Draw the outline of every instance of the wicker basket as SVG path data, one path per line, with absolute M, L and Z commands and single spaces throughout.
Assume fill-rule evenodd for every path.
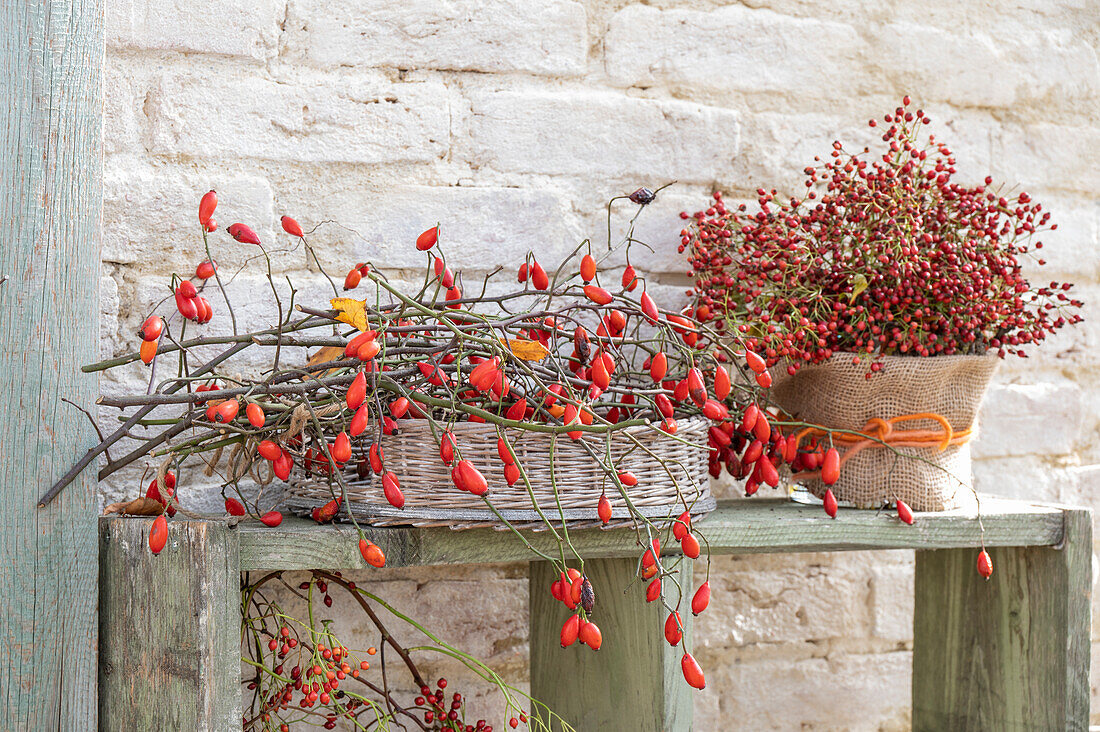
M 889 419 L 917 413 L 935 413 L 943 416 L 957 433 L 974 428 L 980 403 L 999 361 L 995 356 L 889 356 L 881 358 L 882 370 L 868 379 L 866 363 L 853 364 L 851 353 L 841 353 L 820 364 L 804 366 L 792 377 L 776 369 L 771 398 L 782 410 L 797 419 L 835 429 L 862 430 L 871 418 Z M 900 497 L 916 511 L 943 511 L 972 503 L 970 444 L 966 443 L 943 448 L 899 447 L 896 452 L 878 447 L 864 449 L 847 461 L 832 489 L 837 498 L 861 508 L 877 508 Z M 939 425 L 929 420 L 915 420 L 904 425 L 902 429 L 934 429 Z M 804 481 L 807 488 L 820 498 L 827 487 L 817 478 Z
M 449 470 L 439 459 L 438 444 L 426 420 L 403 420 L 400 435 L 382 438 L 386 467 L 399 477 L 406 505 L 398 510 L 385 501 L 379 480 L 371 475 L 361 480 L 353 469 L 346 472 L 349 504 L 356 519 L 375 525 L 447 526 L 469 528 L 502 524 L 481 498 L 455 488 Z M 613 436 L 611 451 L 614 464 L 637 475 L 638 485 L 626 489 L 632 503 L 643 515 L 653 518 L 674 518 L 688 506 L 694 516 L 706 513 L 717 505 L 709 492 L 707 465 L 707 420 L 701 416 L 681 420 L 677 436 L 690 445 L 647 426 L 630 427 Z M 598 455 L 603 456 L 608 448 L 604 436 L 586 436 L 577 442 L 565 436 L 508 429 L 507 434 L 520 465 L 526 470 L 537 506 L 553 524 L 568 519 L 570 527 L 599 524 L 596 512 L 598 498 L 605 489 L 616 521 L 630 520 L 630 511 L 618 490 L 580 442 L 585 442 Z M 489 424 L 461 422 L 451 428 L 464 458 L 471 460 L 487 479 L 492 506 L 514 526 L 534 528 L 544 525 L 522 480 L 508 487 L 497 451 L 498 430 Z M 304 514 L 332 498 L 328 478 L 295 472 L 286 491 L 288 508 Z M 356 444 L 357 457 L 366 451 L 368 444 Z M 557 498 L 551 486 L 552 475 L 558 486 Z

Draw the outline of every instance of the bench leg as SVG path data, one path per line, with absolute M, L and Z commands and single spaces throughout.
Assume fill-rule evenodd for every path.
M 101 730 L 202 730 L 212 732 L 242 728 L 242 696 L 240 682 L 240 583 L 237 533 L 219 522 L 170 520 L 167 545 L 158 557 L 151 554 L 146 541 L 151 519 L 102 519 L 100 526 L 100 606 L 99 717 Z
M 913 730 L 1087 730 L 1089 719 L 1090 614 L 1092 540 L 1089 512 L 1067 509 L 1063 542 L 1059 547 L 1013 547 L 989 549 L 995 572 L 987 583 L 977 574 L 975 549 L 918 551 L 916 563 L 913 677 Z
M 603 645 L 597 653 L 578 643 L 566 650 L 560 647 L 560 630 L 570 611 L 550 595 L 549 587 L 556 577 L 552 564 L 545 562 L 530 563 L 530 629 L 531 693 L 577 730 L 630 730 L 634 732 L 685 732 L 692 729 L 693 694 L 681 676 L 679 650 L 670 647 L 663 637 L 664 613 L 658 603 L 645 603 L 645 584 L 638 580 L 624 592 L 635 576 L 636 559 L 585 560 L 585 569 L 597 593 L 592 619 L 602 629 Z M 685 593 L 681 613 L 690 641 L 691 562 L 681 561 L 678 576 Z M 674 606 L 676 593 L 671 581 L 664 584 L 667 601 Z

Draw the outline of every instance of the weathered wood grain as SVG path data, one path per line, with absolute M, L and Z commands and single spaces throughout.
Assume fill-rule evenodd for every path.
M 667 612 L 660 603 L 645 602 L 645 582 L 633 581 L 637 566 L 636 559 L 602 559 L 585 561 L 585 571 L 597 592 L 597 603 L 591 619 L 600 627 L 604 641 L 598 653 L 578 643 L 564 650 L 560 645 L 560 628 L 571 612 L 550 595 L 549 587 L 556 577 L 550 562 L 530 563 L 530 659 L 532 696 L 546 705 L 579 732 L 591 730 L 631 730 L 637 732 L 686 732 L 692 728 L 692 694 L 680 671 L 681 649 L 670 647 L 663 637 L 663 625 Z M 679 583 L 690 594 L 692 563 L 683 561 L 677 572 Z M 663 584 L 666 603 L 675 608 L 679 595 L 672 581 Z M 688 631 L 687 648 L 691 645 L 690 609 L 681 613 Z M 682 608 L 688 608 L 690 595 L 682 601 Z M 554 721 L 553 731 L 564 729 Z
M 826 518 L 820 508 L 778 500 L 724 502 L 697 525 L 715 554 L 773 553 L 872 549 L 976 547 L 980 537 L 978 523 L 972 514 L 958 511 L 918 514 L 914 525 L 909 527 L 887 512 L 842 510 L 834 521 Z M 351 525 L 319 526 L 309 520 L 288 518 L 275 530 L 252 523 L 240 525 L 242 570 L 306 569 L 316 567 L 343 569 L 365 567 L 357 548 L 358 537 Z M 487 529 L 456 531 L 445 528 L 367 528 L 368 537 L 385 550 L 388 566 L 406 566 L 517 561 L 530 560 L 530 550 L 512 533 Z M 1014 501 L 983 499 L 982 510 L 986 546 L 1041 546 L 1059 543 L 1063 535 L 1062 508 Z M 588 557 L 636 557 L 641 551 L 634 532 L 623 528 L 612 530 L 590 529 L 570 533 L 574 544 Z M 531 544 L 542 551 L 553 550 L 552 538 L 544 533 L 526 533 Z
M 213 732 L 241 729 L 240 645 L 240 606 L 237 534 L 220 522 L 170 521 L 166 548 L 156 557 L 148 550 L 147 535 L 152 519 L 103 519 L 100 526 L 100 672 L 99 729 L 107 731 L 158 730 L 189 730 Z
M 1090 614 L 1092 535 L 1089 511 L 1066 509 L 1064 540 L 1058 547 L 990 548 L 995 573 L 987 583 L 975 573 L 976 549 L 918 551 L 915 590 L 913 685 L 913 730 L 1028 730 L 1087 730 L 1089 719 Z
M 62 398 L 90 408 L 97 393 L 97 381 L 78 367 L 98 356 L 99 267 L 101 207 L 102 79 L 104 40 L 102 0 L 39 0 L 0 3 L 0 74 L 5 110 L 0 129 L 0 463 L 0 646 L 4 729 L 94 729 L 96 716 L 97 573 L 95 471 L 85 472 L 56 503 L 39 511 L 36 497 L 97 441 L 86 419 Z

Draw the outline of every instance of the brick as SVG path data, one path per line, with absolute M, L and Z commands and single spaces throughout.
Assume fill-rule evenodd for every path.
M 872 151 L 863 158 L 875 160 L 885 149 L 880 130 L 867 127 L 867 120 L 874 118 L 879 121 L 901 101 L 891 98 L 888 104 L 859 102 L 858 110 L 850 110 L 843 115 L 820 113 L 760 112 L 742 115 L 743 136 L 754 144 L 745 146 L 728 175 L 718 178 L 724 192 L 754 193 L 757 188 L 775 188 L 785 195 L 804 195 L 804 167 L 816 165 L 815 157 L 825 158 L 830 152 L 834 141 L 840 141 L 848 152 L 861 153 L 866 146 Z M 1000 130 L 998 122 L 987 113 L 938 107 L 930 112 L 932 123 L 925 131 L 936 135 L 937 139 L 947 143 L 957 159 L 958 174 L 955 179 L 962 183 L 978 182 L 996 169 Z M 754 199 L 750 202 L 750 210 L 757 210 Z
M 990 30 L 987 21 L 967 28 L 960 34 L 956 28 L 935 28 L 922 23 L 892 22 L 882 25 L 875 33 L 872 55 L 881 65 L 892 89 L 918 90 L 922 102 L 947 102 L 959 107 L 984 108 L 1011 108 L 1014 114 L 1048 120 L 1053 107 L 1082 113 L 1089 100 L 1094 100 L 1100 87 L 1096 53 L 1087 42 L 1079 42 L 1070 34 L 1050 31 Z M 1027 107 L 1035 109 L 1037 114 L 1028 114 Z
M 1080 436 L 1083 417 L 1081 406 L 1081 387 L 1069 382 L 1024 385 L 1012 384 L 998 384 L 991 387 L 983 402 L 980 414 L 979 438 L 973 443 L 973 453 L 976 458 L 1023 455 L 1064 455 L 1072 452 Z
M 718 649 L 796 641 L 817 641 L 850 636 L 866 636 L 870 624 L 868 596 L 870 580 L 866 555 L 841 558 L 824 555 L 791 555 L 778 562 L 752 557 L 712 558 L 711 581 L 712 599 L 709 611 L 698 618 L 695 631 L 695 648 L 707 648 L 712 654 Z
M 1071 466 L 1064 468 L 1059 471 L 1064 477 L 1056 482 L 1055 498 L 1049 499 L 1054 501 L 1068 505 L 1088 507 L 1092 509 L 1094 522 L 1100 519 L 1100 464 L 1091 463 L 1086 465 Z M 1094 541 L 1100 541 L 1100 530 L 1094 529 Z M 1094 620 L 1100 623 L 1100 614 Z
M 686 186 L 677 184 L 659 193 L 654 201 L 643 209 L 635 222 L 633 238 L 638 241 L 631 246 L 630 259 L 634 267 L 641 272 L 683 275 L 690 269 L 686 256 L 677 251 L 680 241 L 679 233 L 688 222 L 680 219 L 680 211 L 692 212 L 707 205 L 711 191 L 709 186 Z M 615 203 L 613 222 L 612 241 L 616 243 L 628 233 L 627 222 L 637 211 L 637 206 L 624 201 Z M 602 210 L 586 219 L 588 231 L 600 231 L 606 229 L 606 211 Z M 621 269 L 625 264 L 624 256 L 614 256 L 616 275 L 621 277 Z M 602 245 L 605 235 L 596 240 Z
M 379 189 L 346 188 L 299 203 L 304 220 L 334 220 L 341 225 L 321 228 L 316 239 L 325 243 L 319 250 L 322 260 L 344 274 L 356 261 L 371 261 L 381 268 L 421 270 L 425 264 L 425 255 L 414 247 L 417 235 L 439 222 L 441 228 L 441 244 L 453 271 L 485 272 L 502 265 L 506 270 L 493 278 L 517 287 L 515 273 L 527 250 L 534 250 L 545 268 L 556 267 L 585 237 L 568 215 L 566 202 L 552 191 L 537 188 L 398 186 Z
M 379 78 L 323 76 L 278 80 L 258 74 L 229 78 L 209 78 L 184 72 L 170 72 L 161 79 L 151 98 L 152 151 L 159 155 L 198 158 L 251 158 L 307 162 L 395 163 L 400 162 L 429 162 L 441 158 L 448 150 L 451 101 L 445 88 L 439 82 L 395 83 Z
M 986 33 L 968 32 L 964 39 L 953 33 L 912 23 L 893 23 L 876 30 L 874 55 L 879 59 L 894 89 L 918 89 L 922 98 L 946 101 L 962 106 L 1007 107 L 1017 99 L 1017 85 L 1023 83 L 1022 70 L 1007 64 L 1001 44 L 995 43 Z
M 144 151 L 143 139 L 147 120 L 144 114 L 143 106 L 147 89 L 147 82 L 142 74 L 134 72 L 132 63 L 113 54 L 108 54 L 104 66 L 103 136 L 104 142 L 104 154 L 109 155 L 119 153 L 139 153 Z
M 649 181 L 703 182 L 728 172 L 738 150 L 739 130 L 738 115 L 731 110 L 677 101 L 653 101 L 604 92 L 486 91 L 472 92 L 471 153 L 473 165 L 489 167 L 504 173 L 535 173 L 616 179 L 628 176 Z
M 1040 123 L 1026 126 L 1011 124 L 1004 125 L 997 136 L 994 177 L 1010 184 L 1022 186 L 1026 190 L 1055 190 L 1081 192 L 1090 195 L 1100 187 L 1100 166 L 1096 165 L 1095 150 L 1100 149 L 1100 131 L 1093 127 Z
M 906 553 L 903 561 L 895 564 L 884 564 L 881 560 L 883 555 L 876 555 L 876 562 L 870 569 L 872 579 L 870 597 L 872 617 L 872 633 L 875 637 L 901 644 L 911 642 L 913 634 L 914 590 L 914 566 L 912 553 Z
M 1017 457 L 1006 456 L 977 460 L 973 462 L 974 489 L 981 493 L 1022 500 L 1059 502 L 1070 477 L 1066 469 L 1051 466 L 1048 461 L 1036 454 Z
M 190 273 L 206 255 L 197 221 L 197 206 L 202 195 L 213 186 L 219 191 L 219 206 L 214 218 L 222 229 L 237 221 L 249 224 L 265 242 L 273 242 L 278 225 L 274 212 L 272 187 L 266 178 L 257 175 L 227 174 L 203 175 L 184 167 L 154 167 L 138 163 L 128 157 L 108 156 L 104 168 L 104 236 L 102 256 L 104 261 L 138 265 L 144 270 L 167 274 L 173 271 Z M 222 230 L 209 236 L 216 261 L 227 268 L 240 265 L 251 252 L 232 241 Z
M 455 2 L 420 0 L 409 3 L 363 3 L 352 0 L 308 0 L 291 7 L 289 52 L 322 66 L 367 66 L 495 72 L 517 71 L 560 76 L 580 75 L 586 69 L 587 43 L 586 13 L 582 4 L 568 0 L 547 0 L 534 4 L 518 0 L 459 0 Z
M 184 0 L 114 0 L 106 6 L 106 34 L 108 47 L 116 49 L 134 49 L 208 53 L 261 59 L 274 55 L 285 8 L 284 0 L 224 0 L 213 6 L 207 3 Z
M 101 266 L 100 287 L 99 329 L 100 333 L 100 358 L 109 358 L 113 348 L 113 341 L 118 331 L 118 327 L 120 303 L 118 285 L 115 279 Z
M 867 126 L 868 115 L 841 117 L 818 113 L 800 114 L 767 112 L 743 115 L 743 136 L 753 144 L 746 146 L 731 168 L 720 175 L 719 184 L 725 193 L 741 192 L 754 193 L 757 188 L 776 189 L 790 195 L 804 196 L 804 167 L 818 165 L 813 158 L 827 156 L 832 149 L 832 142 L 840 140 L 848 151 L 859 152 L 866 146 L 881 145 L 881 135 L 876 136 Z M 750 204 L 750 210 L 756 211 L 755 198 Z
M 853 732 L 899 732 L 910 729 L 911 652 L 857 654 L 831 653 L 823 658 L 798 658 L 782 657 L 732 663 L 715 661 L 709 665 L 700 660 L 707 675 L 708 689 L 742 690 L 736 693 L 723 693 L 720 704 L 723 721 L 738 729 L 755 730 L 847 730 Z M 771 650 L 770 655 L 777 656 L 786 648 Z M 727 727 L 719 726 L 699 728 L 722 729 Z
M 630 5 L 614 14 L 605 40 L 608 75 L 617 83 L 647 87 L 657 84 L 727 92 L 734 90 L 757 93 L 798 91 L 803 97 L 856 95 L 872 87 L 873 75 L 853 73 L 867 56 L 868 44 L 852 26 L 836 22 L 791 17 L 766 10 L 754 10 L 736 4 L 705 11 L 681 9 L 660 10 L 646 5 Z M 807 63 L 805 54 L 812 54 L 813 63 Z
M 1100 247 L 1100 202 L 1074 197 L 1049 196 L 1042 194 L 1035 197 L 1052 216 L 1051 222 L 1058 225 L 1058 230 L 1041 232 L 1035 238 L 1043 243 L 1043 248 L 1034 252 L 1035 256 L 1044 259 L 1047 264 L 1040 266 L 1030 257 L 1022 261 L 1025 274 L 1034 282 L 1045 283 L 1053 278 L 1064 277 L 1071 281 L 1090 280 L 1095 281 L 1100 274 L 1100 259 L 1094 255 Z

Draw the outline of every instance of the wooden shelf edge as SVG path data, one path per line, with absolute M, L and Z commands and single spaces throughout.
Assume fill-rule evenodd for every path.
M 917 514 L 914 526 L 903 525 L 891 512 L 842 510 L 836 519 L 827 519 L 819 507 L 800 505 L 779 498 L 744 501 L 723 501 L 717 510 L 698 523 L 698 531 L 708 542 L 712 554 L 777 553 L 861 550 L 966 548 L 979 546 L 983 538 L 975 513 L 968 511 Z M 357 550 L 357 535 L 352 525 L 319 526 L 309 520 L 289 517 L 275 529 L 248 523 L 239 526 L 241 570 L 305 569 L 319 567 L 334 569 L 366 568 Z M 511 532 L 489 529 L 453 530 L 446 528 L 365 528 L 366 535 L 386 552 L 388 567 L 514 562 L 534 559 L 534 555 Z M 986 546 L 1053 546 L 1062 542 L 1066 512 L 1090 512 L 1085 509 L 985 497 L 982 502 L 981 518 Z M 571 532 L 572 543 L 589 558 L 635 557 L 641 550 L 635 532 L 626 527 L 612 530 L 590 529 Z M 526 532 L 525 536 L 535 548 L 555 554 L 552 538 L 545 532 Z M 667 547 L 674 554 L 677 546 Z

